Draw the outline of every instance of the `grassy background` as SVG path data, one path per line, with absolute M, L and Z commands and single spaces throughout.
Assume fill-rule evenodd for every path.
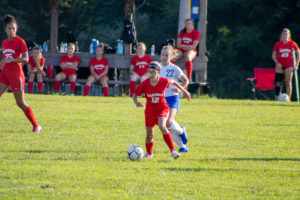
M 31 132 L 32 127 L 14 101 L 12 94 L 4 94 L 0 102 L 0 199 L 300 199 L 300 104 L 267 101 L 223 100 L 206 98 L 194 99 L 190 102 L 182 100 L 179 114 L 176 119 L 181 124 L 185 126 L 190 140 L 188 144 L 190 151 L 178 160 L 173 160 L 158 129 L 155 130 L 154 159 L 131 162 L 126 157 L 126 149 L 133 144 L 138 144 L 144 148 L 145 131 L 143 109 L 136 108 L 129 97 L 80 97 L 41 95 L 26 95 L 27 101 L 31 106 L 39 122 L 43 127 L 43 131 L 37 135 Z

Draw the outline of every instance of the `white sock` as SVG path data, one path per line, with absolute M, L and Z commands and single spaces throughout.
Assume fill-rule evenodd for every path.
M 170 131 L 175 133 L 178 134 L 178 135 L 183 133 L 183 130 L 178 123 L 174 120 L 171 122 L 171 124 L 169 128 Z
M 177 133 L 173 133 L 171 130 L 171 135 L 173 140 L 179 147 L 180 148 L 184 148 L 187 146 L 183 144 L 181 139 L 179 135 Z

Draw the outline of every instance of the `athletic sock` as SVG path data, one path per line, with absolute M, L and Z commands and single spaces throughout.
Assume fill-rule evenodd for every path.
M 108 87 L 104 87 L 102 88 L 103 94 L 104 96 L 108 96 Z
M 90 90 L 90 86 L 89 85 L 85 85 L 84 90 L 84 96 L 87 96 L 88 95 Z
M 28 82 L 28 93 L 32 93 L 33 86 L 33 82 Z
M 55 93 L 59 93 L 60 89 L 60 81 L 55 81 Z
M 174 151 L 175 151 L 174 145 L 171 134 L 169 133 L 167 134 L 163 134 L 163 137 L 165 142 L 168 146 L 171 152 Z
M 38 82 L 38 92 L 41 93 L 43 92 L 43 82 Z
M 182 141 L 180 136 L 176 133 L 173 133 L 171 130 L 171 135 L 173 140 L 179 147 L 180 148 L 184 148 L 187 146 L 185 145 L 184 145 Z
M 132 96 L 135 90 L 136 85 L 136 81 L 130 81 L 130 87 L 129 85 L 130 91 L 130 95 Z
M 153 141 L 150 143 L 145 143 L 147 153 L 151 155 L 152 155 L 153 151 L 153 147 L 154 143 Z
M 183 130 L 178 123 L 177 123 L 174 119 L 171 123 L 170 127 L 168 128 L 171 132 L 175 133 L 179 134 L 178 135 L 183 133 Z
M 70 86 L 71 94 L 75 94 L 76 84 L 76 82 L 75 81 L 71 81 L 70 84 Z
M 38 124 L 36 120 L 32 111 L 31 107 L 27 106 L 29 107 L 27 109 L 23 111 L 26 116 L 30 122 L 31 122 L 34 129 L 38 126 Z
M 192 61 L 186 61 L 185 63 L 187 76 L 190 80 L 192 76 L 193 65 Z

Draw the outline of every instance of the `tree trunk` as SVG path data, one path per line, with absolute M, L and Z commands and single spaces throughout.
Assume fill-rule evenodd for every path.
M 50 52 L 52 53 L 56 52 L 58 39 L 58 15 L 59 9 L 58 11 L 59 5 L 59 1 L 61 0 L 49 0 L 49 4 L 51 12 L 51 20 L 50 37 Z
M 190 17 L 189 11 L 190 9 L 189 10 L 190 2 L 192 0 L 180 0 L 179 10 L 178 27 L 178 32 L 179 34 L 180 30 L 184 28 L 184 21 L 188 18 Z

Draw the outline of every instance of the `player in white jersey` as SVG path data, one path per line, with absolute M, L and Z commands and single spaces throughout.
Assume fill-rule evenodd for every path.
M 179 98 L 179 90 L 171 84 L 165 91 L 165 98 L 170 108 L 170 112 L 167 121 L 167 126 L 171 133 L 173 139 L 179 147 L 179 152 L 188 152 L 189 150 L 186 145 L 187 141 L 187 137 L 186 135 L 185 128 L 180 126 L 175 120 L 176 113 L 178 112 L 180 103 Z M 161 67 L 160 76 L 176 81 L 181 81 L 181 85 L 185 88 L 188 84 L 189 80 L 179 67 L 172 63 L 171 62 L 172 57 L 174 56 L 174 52 L 173 47 L 169 45 L 170 46 L 164 46 L 161 51 Z

